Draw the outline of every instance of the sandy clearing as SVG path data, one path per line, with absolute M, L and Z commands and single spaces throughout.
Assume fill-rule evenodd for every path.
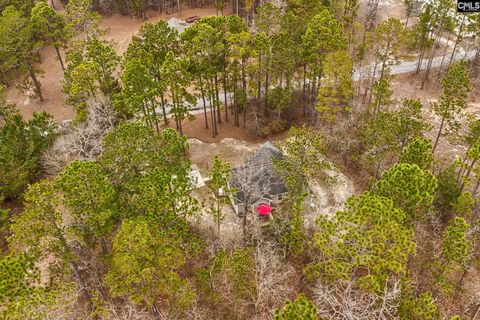
M 210 8 L 197 8 L 193 9 L 187 8 L 182 8 L 181 13 L 175 12 L 169 14 L 151 11 L 147 13 L 147 20 L 143 21 L 137 18 L 132 18 L 128 16 L 115 15 L 103 18 L 101 23 L 101 27 L 109 30 L 105 38 L 114 42 L 117 44 L 117 49 L 120 54 L 124 53 L 127 49 L 133 35 L 135 35 L 144 22 L 153 23 L 161 19 L 167 20 L 173 17 L 181 19 L 185 19 L 192 16 L 198 16 L 200 17 L 217 15 L 214 7 Z M 229 14 L 231 10 L 225 10 L 225 14 Z
M 34 112 L 46 111 L 52 115 L 58 121 L 74 118 L 74 109 L 64 106 L 64 102 L 66 97 L 62 90 L 63 72 L 53 47 L 46 47 L 39 50 L 42 61 L 40 68 L 45 72 L 40 78 L 44 100 L 42 103 L 39 99 L 34 99 L 27 96 L 14 86 L 8 87 L 6 91 L 8 102 L 16 104 L 20 112 L 26 119 L 30 119 Z M 19 82 L 23 79 L 18 79 L 17 82 Z M 63 57 L 64 59 L 64 52 L 62 52 Z
M 50 47 L 46 47 L 39 50 L 42 62 L 37 66 L 45 72 L 40 78 L 43 95 L 46 100 L 42 102 L 37 99 L 33 99 L 20 92 L 17 87 L 13 85 L 7 88 L 7 102 L 16 104 L 20 112 L 26 119 L 30 119 L 34 112 L 45 111 L 53 115 L 54 119 L 59 121 L 71 119 L 76 115 L 73 109 L 64 105 L 66 97 L 62 90 L 63 73 L 60 64 L 57 60 L 55 50 Z M 103 18 L 101 23 L 101 27 L 109 30 L 105 38 L 116 43 L 115 45 L 119 53 L 123 53 L 127 49 L 132 37 L 144 22 L 140 19 L 123 16 L 115 15 L 115 16 Z M 170 14 L 151 12 L 147 13 L 147 22 L 154 22 L 160 19 L 169 19 L 172 17 L 183 19 L 196 15 L 201 17 L 206 16 L 216 15 L 216 8 L 200 8 L 196 9 L 182 8 L 181 15 L 176 12 Z M 226 9 L 224 14 L 229 14 L 231 9 Z M 23 79 L 18 78 L 15 82 L 20 83 Z M 59 9 L 58 0 L 55 3 Z M 64 58 L 64 52 L 62 54 Z
M 378 7 L 378 23 L 389 19 L 390 18 L 394 18 L 398 19 L 403 22 L 406 20 L 406 7 L 404 1 L 400 0 L 380 0 Z
M 349 197 L 356 193 L 356 189 L 353 181 L 335 167 L 327 171 L 328 181 L 324 181 L 316 179 L 310 183 L 311 195 L 306 202 L 306 208 L 304 218 L 307 227 L 313 227 L 316 219 L 321 214 L 333 215 L 338 210 L 343 209 L 345 203 Z M 229 162 L 232 167 L 237 167 L 246 161 L 257 150 L 261 143 L 254 143 L 230 138 L 226 138 L 216 143 L 205 143 L 197 139 L 189 139 L 190 150 L 189 155 L 193 163 L 197 165 L 203 177 L 205 177 L 211 168 L 212 159 L 217 154 L 221 160 Z M 226 204 L 222 206 L 225 217 L 221 227 L 221 242 L 224 244 L 232 243 L 241 238 L 242 226 L 243 220 L 235 214 L 232 208 Z M 211 216 L 206 211 L 197 217 L 197 225 L 206 233 L 216 233 L 216 226 Z M 206 186 L 195 191 L 200 200 L 207 200 L 211 196 L 211 192 Z M 255 229 L 259 229 L 263 223 L 256 219 L 252 219 L 251 215 L 249 218 L 249 225 Z

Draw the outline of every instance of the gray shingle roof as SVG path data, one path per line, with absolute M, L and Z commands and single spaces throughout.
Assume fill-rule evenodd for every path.
M 260 146 L 254 155 L 245 162 L 242 166 L 232 169 L 232 176 L 229 182 L 231 188 L 238 190 L 234 195 L 234 204 L 245 203 L 245 186 L 241 186 L 247 182 L 240 175 L 251 175 L 247 181 L 251 183 L 250 187 L 258 191 L 254 194 L 250 194 L 249 204 L 253 204 L 261 198 L 271 199 L 272 196 L 278 195 L 288 192 L 282 178 L 277 172 L 273 163 L 273 159 L 282 159 L 283 155 L 281 151 L 276 148 L 271 142 L 266 142 Z M 258 193 L 262 190 L 261 194 Z

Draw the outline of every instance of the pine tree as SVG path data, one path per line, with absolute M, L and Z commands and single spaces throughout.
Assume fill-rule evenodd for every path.
M 199 201 L 191 195 L 193 187 L 189 177 L 188 172 L 185 168 L 178 168 L 174 171 L 166 171 L 156 168 L 143 176 L 138 183 L 137 189 L 129 204 L 134 211 L 132 216 L 145 216 L 156 222 L 161 228 L 176 230 L 180 233 L 185 232 L 187 224 L 186 219 L 196 215 L 200 208 Z
M 8 6 L 12 6 L 17 10 L 21 12 L 27 18 L 30 14 L 31 10 L 35 5 L 36 0 L 3 0 L 0 4 L 0 11 L 4 11 Z
M 41 85 L 37 75 L 42 72 L 33 65 L 38 60 L 38 56 L 35 51 L 39 43 L 34 40 L 32 27 L 30 21 L 12 6 L 8 6 L 1 14 L 0 19 L 0 70 L 2 74 L 4 84 L 8 79 L 8 74 L 14 71 L 25 72 L 27 71 L 33 83 L 34 91 L 41 101 L 44 100 L 41 89 Z
M 365 154 L 363 156 L 369 168 L 373 173 L 375 177 L 378 177 L 381 171 L 384 160 L 391 154 L 396 154 L 401 150 L 397 138 L 398 140 L 399 123 L 398 118 L 394 112 L 382 111 L 373 116 L 367 116 L 365 123 L 359 132 L 360 138 L 366 150 Z
M 461 217 L 455 217 L 450 222 L 443 233 L 442 240 L 442 249 L 439 268 L 437 277 L 438 279 L 436 284 L 439 285 L 443 293 L 452 293 L 453 285 L 452 275 L 461 270 L 462 274 L 457 283 L 456 288 L 460 288 L 465 277 L 468 271 L 472 253 L 473 251 L 472 241 L 469 239 L 468 234 L 470 230 L 470 225 Z
M 122 88 L 121 92 L 116 98 L 117 109 L 126 117 L 131 117 L 140 116 L 146 126 L 151 126 L 155 125 L 157 132 L 160 132 L 159 121 L 157 115 L 156 108 L 157 104 L 156 100 L 158 96 L 162 94 L 164 90 L 155 80 L 145 65 L 137 58 L 132 58 L 124 62 L 122 77 L 121 75 Z M 163 115 L 165 126 L 168 122 L 165 107 L 163 105 Z
M 101 94 L 110 99 L 115 95 L 118 90 L 118 82 L 116 78 L 116 74 L 118 66 L 119 58 L 115 51 L 112 44 L 106 41 L 93 37 L 86 41 L 80 43 L 67 53 L 67 67 L 65 71 L 65 79 L 63 83 L 63 91 L 69 95 L 66 101 L 67 105 L 75 107 L 77 114 L 77 121 L 84 121 L 86 118 L 86 102 L 89 98 L 95 100 L 97 96 Z
M 229 34 L 228 40 L 230 47 L 230 56 L 232 60 L 228 67 L 230 67 L 229 71 L 231 74 L 231 85 L 233 92 L 233 108 L 235 119 L 235 125 L 240 126 L 240 112 L 244 111 L 244 126 L 246 123 L 246 111 L 247 95 L 252 84 L 248 82 L 247 73 L 247 68 L 251 66 L 251 65 L 246 64 L 253 53 L 253 49 L 251 45 L 252 40 L 252 36 L 249 32 L 245 32 Z
M 370 106 L 375 87 L 382 86 L 382 82 L 390 80 L 390 67 L 395 64 L 399 63 L 400 55 L 400 50 L 403 43 L 403 25 L 398 19 L 390 18 L 388 20 L 378 25 L 370 35 L 370 37 L 367 42 L 375 58 L 375 61 L 373 70 L 371 90 L 368 102 Z M 376 99 L 372 107 L 374 114 L 378 111 L 382 101 L 384 99 L 381 93 Z
M 309 85 L 311 92 L 310 102 L 314 103 L 316 98 L 316 94 L 320 85 L 320 81 L 324 75 L 323 64 L 327 54 L 337 50 L 346 48 L 347 42 L 342 33 L 342 29 L 341 25 L 331 13 L 326 8 L 322 13 L 315 16 L 312 19 L 308 24 L 306 31 L 302 38 L 302 46 L 305 56 L 305 60 L 310 71 L 308 75 L 310 79 L 311 85 Z
M 415 164 L 403 163 L 399 163 L 382 173 L 382 179 L 375 184 L 372 191 L 377 194 L 391 199 L 396 207 L 400 208 L 405 211 L 409 219 L 414 218 L 421 217 L 422 212 L 432 203 L 438 184 L 435 178 L 430 172 L 423 170 Z
M 412 228 L 404 223 L 408 216 L 400 209 L 396 208 L 393 201 L 387 198 L 367 192 L 359 196 L 352 197 L 348 200 L 345 210 L 339 211 L 331 218 L 325 215 L 321 215 L 316 222 L 318 229 L 314 236 L 313 245 L 317 253 L 315 262 L 308 265 L 305 270 L 308 278 L 313 279 L 321 278 L 325 281 L 330 282 L 339 280 L 352 281 L 357 285 L 374 292 L 383 292 L 385 284 L 390 278 L 403 275 L 407 270 L 407 263 L 410 255 L 415 254 L 415 245 Z
M 67 37 L 65 29 L 65 22 L 63 16 L 57 12 L 49 5 L 45 2 L 41 1 L 36 3 L 31 12 L 31 19 L 30 17 L 33 33 L 33 37 L 44 45 L 49 45 L 54 47 L 59 61 L 63 70 L 65 70 L 64 64 L 59 49 L 66 46 Z
M 58 272 L 64 270 L 69 267 L 77 285 L 79 291 L 92 309 L 92 295 L 87 287 L 85 276 L 80 270 L 80 253 L 78 249 L 85 244 L 74 237 L 77 221 L 73 220 L 69 220 L 62 210 L 60 198 L 56 193 L 54 183 L 48 180 L 43 180 L 34 184 L 30 185 L 24 196 L 25 200 L 25 209 L 22 215 L 17 216 L 13 219 L 11 227 L 11 236 L 8 240 L 12 251 L 24 251 L 28 254 L 38 259 L 42 258 L 51 257 L 57 259 L 60 270 L 57 270 L 57 275 L 65 275 L 65 272 Z
M 293 320 L 297 319 L 312 320 L 319 320 L 318 313 L 313 303 L 308 300 L 302 293 L 293 301 L 287 300 L 285 304 L 281 310 L 275 309 L 274 320 Z
M 160 135 L 148 127 L 141 124 L 127 123 L 123 123 L 107 134 L 104 139 L 104 151 L 100 159 L 101 166 L 105 169 L 110 181 L 123 193 L 128 197 L 129 192 L 134 193 L 142 176 L 156 168 L 160 169 L 166 173 L 173 174 L 180 169 L 187 170 L 191 164 L 186 157 L 188 146 L 185 138 L 178 135 L 174 129 L 165 129 Z
M 39 173 L 38 165 L 40 153 L 48 148 L 54 140 L 56 127 L 51 116 L 45 113 L 34 113 L 32 119 L 25 121 L 19 113 L 15 106 L 7 103 L 5 99 L 4 87 L 0 86 L 0 122 L 4 122 L 0 126 L 0 164 L 0 200 L 6 198 L 10 199 L 20 198 L 21 194 L 28 183 L 37 177 Z
M 432 153 L 432 144 L 431 140 L 423 138 L 414 138 L 402 153 L 400 156 L 399 162 L 402 163 L 414 164 L 421 168 L 421 169 L 428 170 L 432 168 L 433 161 L 434 161 Z
M 10 254 L 5 256 L 0 259 L 0 276 L 2 280 L 0 284 L 0 300 L 6 309 L 0 308 L 0 315 L 3 312 L 8 312 L 9 304 L 14 304 L 16 300 L 29 295 L 35 290 L 35 285 L 38 285 L 39 279 L 39 270 L 36 268 L 34 259 L 24 253 L 19 253 L 18 255 Z
M 442 95 L 440 101 L 437 103 L 432 103 L 432 110 L 441 120 L 437 135 L 434 143 L 432 152 L 436 151 L 440 137 L 445 134 L 444 131 L 447 130 L 447 134 L 451 135 L 455 135 L 460 125 L 458 121 L 461 116 L 463 111 L 466 107 L 466 102 L 469 94 L 472 88 L 470 82 L 467 67 L 463 61 L 452 65 L 447 73 L 442 80 Z
M 325 144 L 322 136 L 312 130 L 305 127 L 292 127 L 289 132 L 289 138 L 283 142 L 279 144 L 279 148 L 283 150 L 285 155 L 283 159 L 274 160 L 275 167 L 283 176 L 292 199 L 297 196 L 308 190 L 308 184 L 310 179 L 317 175 L 319 171 L 330 167 L 329 163 L 321 157 L 325 154 Z
M 171 51 L 177 53 L 179 48 L 178 33 L 175 29 L 170 28 L 165 20 L 160 20 L 155 23 L 146 23 L 142 25 L 137 35 L 134 36 L 124 56 L 122 80 L 123 90 L 120 101 L 127 104 L 127 109 L 131 107 L 143 116 L 145 122 L 149 125 L 155 124 L 158 130 L 158 120 L 156 109 L 159 100 L 162 109 L 164 125 L 168 124 L 167 114 L 166 83 L 163 67 L 167 53 Z
M 351 99 L 353 96 L 353 86 L 351 78 L 352 69 L 353 67 L 351 59 L 346 51 L 340 50 L 328 55 L 325 61 L 324 70 L 324 78 L 322 81 L 322 86 L 319 88 L 316 109 L 319 113 L 320 120 L 330 124 L 334 123 L 339 115 L 347 115 L 351 110 Z
M 103 34 L 103 30 L 100 29 L 100 24 L 101 16 L 92 10 L 93 0 L 70 0 L 65 8 L 65 18 L 66 24 L 65 28 L 67 36 L 70 42 L 76 42 L 77 37 L 84 41 L 88 40 L 92 37 L 98 37 Z
M 162 68 L 162 74 L 165 80 L 166 90 L 172 99 L 172 105 L 171 112 L 175 120 L 177 129 L 178 129 L 181 136 L 183 134 L 182 120 L 189 119 L 195 118 L 189 112 L 189 105 L 195 105 L 196 101 L 195 96 L 189 93 L 187 89 L 191 83 L 191 76 L 186 67 L 187 61 L 181 57 L 176 57 L 173 52 L 169 52 L 166 56 Z
M 216 154 L 213 160 L 212 168 L 210 174 L 211 178 L 210 182 L 210 186 L 214 194 L 214 199 L 211 199 L 216 203 L 210 208 L 209 212 L 212 216 L 217 226 L 218 237 L 220 235 L 220 226 L 225 217 L 221 207 L 221 203 L 229 202 L 229 197 L 232 192 L 229 188 L 228 184 L 231 174 L 230 166 L 229 163 L 223 162 L 219 158 Z
M 420 100 L 416 99 L 402 99 L 401 106 L 396 113 L 399 121 L 398 136 L 400 143 L 400 149 L 402 152 L 404 148 L 411 140 L 422 136 L 424 132 L 428 129 L 430 129 L 430 125 L 423 120 L 422 111 L 423 106 Z
M 442 257 L 445 261 L 446 264 L 452 267 L 457 266 L 462 266 L 466 263 L 471 252 L 471 243 L 467 237 L 467 233 L 470 228 L 469 224 L 461 217 L 455 217 L 450 223 L 445 230 L 443 235 L 442 242 Z
M 115 226 L 117 213 L 115 209 L 115 190 L 108 180 L 99 163 L 84 161 L 73 161 L 56 179 L 55 183 L 58 189 L 62 192 L 63 198 L 63 204 L 70 210 L 73 217 L 78 223 L 79 234 L 83 237 L 85 242 L 94 244 L 98 240 L 104 255 L 108 252 L 104 237 L 113 231 Z
M 187 304 L 194 298 L 194 294 L 186 281 L 181 278 L 176 270 L 186 263 L 186 255 L 182 252 L 180 239 L 175 234 L 164 231 L 158 228 L 148 220 L 141 219 L 125 220 L 115 238 L 113 246 L 113 252 L 111 268 L 106 276 L 105 281 L 114 296 L 127 296 L 134 302 L 138 304 L 144 303 L 147 307 L 151 308 L 153 314 L 158 314 L 157 304 L 161 298 L 177 305 Z

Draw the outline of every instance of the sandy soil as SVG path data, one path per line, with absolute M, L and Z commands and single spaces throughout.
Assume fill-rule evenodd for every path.
M 230 163 L 231 167 L 236 167 L 240 165 L 250 157 L 260 145 L 257 143 L 252 143 L 245 141 L 232 138 L 227 138 L 215 143 L 205 143 L 197 139 L 193 138 L 189 139 L 190 151 L 189 153 L 191 161 L 196 164 L 203 176 L 207 175 L 211 168 L 212 159 L 217 154 L 221 160 Z
M 309 210 L 306 210 L 305 221 L 307 226 L 313 226 L 317 217 L 322 214 L 327 215 L 333 215 L 339 210 L 343 209 L 348 198 L 356 193 L 355 183 L 348 177 L 336 168 L 331 169 L 326 172 L 329 177 L 327 181 L 313 181 L 310 183 L 311 195 L 306 204 Z
M 224 138 L 217 142 L 209 143 L 205 143 L 197 139 L 193 138 L 189 140 L 190 150 L 189 155 L 192 162 L 197 165 L 203 177 L 208 176 L 210 170 L 213 157 L 217 154 L 222 161 L 226 161 L 233 167 L 239 166 L 251 156 L 261 144 L 248 142 L 231 138 Z M 242 239 L 242 219 L 235 214 L 231 206 L 225 204 L 221 206 L 225 217 L 221 225 L 220 241 L 223 246 L 230 245 L 234 245 L 237 241 Z M 210 214 L 205 209 L 201 214 L 195 217 L 195 224 L 201 231 L 210 236 L 217 233 L 215 222 Z M 199 200 L 208 202 L 212 195 L 211 190 L 207 187 L 203 187 L 195 190 L 195 194 Z
M 119 53 L 125 52 L 131 40 L 131 38 L 139 29 L 144 22 L 148 22 L 152 23 L 161 19 L 168 20 L 173 17 L 181 19 L 185 19 L 192 16 L 198 16 L 200 17 L 216 15 L 216 11 L 215 8 L 198 8 L 192 9 L 186 8 L 182 8 L 181 13 L 175 12 L 170 14 L 155 12 L 151 12 L 147 13 L 147 20 L 143 21 L 137 18 L 131 18 L 127 16 L 114 15 L 110 17 L 104 17 L 101 23 L 101 27 L 110 31 L 108 33 L 105 38 L 112 41 L 117 44 L 117 48 Z M 230 13 L 226 9 L 225 14 Z
M 65 96 L 62 91 L 63 72 L 56 56 L 55 50 L 51 47 L 45 47 L 40 50 L 42 61 L 40 68 L 45 72 L 40 78 L 44 100 L 42 103 L 39 99 L 34 99 L 27 96 L 21 92 L 14 85 L 6 89 L 7 97 L 7 101 L 16 104 L 21 114 L 28 119 L 36 112 L 45 111 L 51 114 L 58 121 L 74 118 L 74 109 L 64 106 Z M 18 79 L 19 83 L 22 80 Z
M 56 57 L 55 50 L 49 46 L 40 50 L 42 62 L 37 66 L 45 72 L 41 77 L 40 80 L 45 101 L 42 102 L 37 99 L 33 99 L 24 95 L 14 86 L 7 88 L 7 101 L 16 104 L 21 113 L 26 119 L 30 119 L 34 112 L 45 111 L 51 114 L 58 121 L 70 119 L 74 117 L 75 113 L 73 109 L 64 106 L 65 96 L 62 92 L 62 87 L 63 73 L 60 65 Z M 144 22 L 140 19 L 116 15 L 102 20 L 101 27 L 109 30 L 105 38 L 116 43 L 117 50 L 122 53 L 127 49 L 132 37 Z M 162 19 L 169 19 L 172 17 L 183 19 L 196 15 L 201 17 L 206 16 L 216 15 L 216 10 L 213 8 L 206 8 L 190 9 L 184 8 L 180 15 L 178 12 L 170 14 L 160 14 L 156 12 L 149 12 L 147 21 L 152 22 Z M 56 7 L 61 8 L 59 1 L 55 1 Z M 226 14 L 230 13 L 228 9 L 224 13 Z M 18 78 L 18 83 L 22 80 Z
M 332 214 L 343 207 L 347 199 L 357 191 L 353 181 L 337 169 L 327 171 L 328 181 L 313 180 L 310 186 L 312 193 L 306 204 L 305 221 L 308 226 L 313 226 L 316 218 L 320 214 Z M 189 139 L 190 151 L 190 158 L 194 164 L 196 164 L 203 177 L 207 176 L 210 169 L 213 157 L 217 155 L 224 161 L 229 162 L 232 167 L 236 167 L 242 164 L 255 152 L 262 142 L 253 143 L 230 138 L 225 138 L 218 142 L 212 143 L 205 143 L 197 139 Z M 226 218 L 222 223 L 221 239 L 223 243 L 230 243 L 237 239 L 241 239 L 242 223 L 242 219 L 238 217 L 230 206 L 224 205 L 222 209 Z M 206 211 L 204 214 L 197 216 L 197 225 L 205 232 L 216 233 L 215 225 L 210 215 Z M 211 195 L 211 191 L 206 187 L 204 187 L 196 190 L 196 195 L 202 200 L 208 200 Z M 256 220 L 248 222 L 257 225 L 262 223 Z
M 396 18 L 404 22 L 406 19 L 406 8 L 405 4 L 403 0 L 380 0 L 378 7 L 378 23 L 389 19 L 390 18 Z
M 395 99 L 410 98 L 420 99 L 424 106 L 423 112 L 425 120 L 434 127 L 427 134 L 430 139 L 435 139 L 441 119 L 432 113 L 430 107 L 431 103 L 438 101 L 441 95 L 441 91 L 440 80 L 431 82 L 422 90 L 420 90 L 420 85 L 423 77 L 423 73 L 416 75 L 413 73 L 407 74 L 397 75 L 392 83 L 392 87 L 394 90 L 394 95 Z M 466 150 L 461 146 L 450 144 L 445 137 L 441 137 L 435 154 L 440 155 L 440 161 L 445 160 L 451 160 L 460 155 Z M 477 118 L 480 118 L 480 92 L 473 90 L 467 103 L 466 113 L 472 115 Z M 431 79 L 437 79 L 437 75 L 433 72 Z
M 377 18 L 377 23 L 381 23 L 391 17 L 396 18 L 404 22 L 406 19 L 406 7 L 403 0 L 379 0 Z M 368 10 L 368 0 L 360 0 L 359 15 L 363 18 Z
M 218 135 L 214 138 L 213 137 L 210 120 L 210 112 L 207 112 L 207 116 L 209 123 L 209 129 L 205 129 L 204 113 L 195 115 L 196 118 L 192 121 L 185 120 L 182 124 L 184 136 L 198 139 L 204 142 L 213 143 L 221 142 L 224 138 L 234 138 L 234 139 L 247 141 L 251 143 L 260 143 L 273 140 L 281 140 L 287 136 L 287 132 L 286 131 L 276 135 L 266 138 L 262 138 L 255 135 L 243 125 L 243 119 L 239 127 L 234 125 L 233 116 L 229 116 L 229 122 L 224 122 L 224 112 L 222 112 L 222 118 L 223 122 L 221 124 L 217 124 Z M 175 123 L 172 119 L 169 124 L 170 127 L 175 127 Z

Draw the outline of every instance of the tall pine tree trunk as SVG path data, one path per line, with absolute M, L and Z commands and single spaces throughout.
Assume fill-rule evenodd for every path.
M 211 83 L 211 79 L 207 79 L 207 88 L 209 97 L 210 107 L 211 123 L 213 135 L 214 139 L 217 134 L 217 124 L 216 119 L 215 104 L 214 91 L 213 87 Z
M 237 89 L 238 91 L 237 84 L 237 76 L 235 72 L 233 83 L 233 91 L 234 89 L 233 96 L 233 104 L 234 118 L 234 122 L 235 126 L 239 126 L 238 110 L 237 99 Z
M 154 122 L 156 127 L 157 132 L 160 132 L 160 130 L 157 114 L 155 108 L 155 104 L 151 101 L 150 100 L 150 105 L 153 117 Z
M 226 74 L 224 71 L 224 83 L 223 87 L 224 95 L 224 99 L 225 117 L 225 121 L 228 122 L 228 108 L 227 93 L 226 78 Z
M 65 70 L 64 64 L 59 50 L 59 48 L 56 44 L 56 46 L 54 46 L 57 56 L 58 59 L 61 65 L 62 71 L 66 71 Z
M 32 65 L 29 61 L 26 61 L 26 65 L 27 67 L 31 78 L 34 83 L 36 91 L 36 94 L 38 94 L 40 101 L 44 101 L 43 95 L 42 94 L 41 87 L 40 83 L 37 78 Z
M 217 121 L 218 123 L 222 123 L 221 117 L 220 102 L 219 90 L 218 81 L 218 76 L 216 72 L 215 74 L 214 82 L 215 84 L 215 94 L 217 113 L 217 117 L 218 117 Z
M 261 82 L 262 76 L 261 77 L 262 60 L 262 56 L 260 52 L 259 56 L 258 69 L 258 97 L 257 99 L 259 104 L 260 102 L 261 96 L 262 80 Z
M 457 36 L 452 53 L 449 60 L 448 67 L 450 66 L 454 58 L 456 51 L 458 45 L 461 40 L 462 32 L 463 32 L 463 28 L 466 17 L 466 16 L 464 13 L 462 20 L 461 25 L 460 23 L 459 30 Z
M 424 76 L 424 77 L 422 81 L 420 89 L 423 90 L 426 82 L 428 79 L 429 74 L 431 69 L 432 63 L 436 53 L 438 46 L 439 39 L 441 38 L 442 32 L 441 30 L 437 35 L 434 42 L 432 46 L 432 51 L 428 61 Z
M 83 277 L 80 273 L 77 263 L 71 260 L 70 265 L 70 266 L 74 275 L 75 280 L 79 289 L 79 290 L 84 298 L 91 309 L 93 309 L 92 296 L 87 288 L 85 281 Z
M 451 34 L 452 33 L 448 32 L 447 43 L 446 43 L 444 51 L 442 57 L 441 63 L 439 69 L 438 78 L 436 79 L 439 79 L 441 74 L 441 70 L 443 66 L 444 61 L 446 56 L 447 51 L 451 36 Z
M 225 117 L 225 121 L 228 122 L 228 113 L 227 94 L 227 82 L 226 63 L 226 55 L 224 52 L 223 57 L 223 83 L 224 99 Z
M 204 114 L 205 123 L 205 127 L 208 131 L 209 127 L 208 125 L 207 110 L 206 105 L 205 94 L 204 89 L 203 82 L 201 74 L 199 76 L 199 80 L 201 95 L 203 104 Z
M 442 117 L 441 123 L 436 137 L 434 145 L 432 149 L 432 154 L 434 153 L 438 144 L 439 140 L 440 137 L 444 126 L 445 121 L 445 117 Z
M 163 112 L 164 125 L 167 126 L 168 124 L 168 120 L 167 116 L 166 111 L 165 101 L 163 93 L 162 92 L 161 96 L 162 114 Z
M 264 105 L 264 112 L 265 116 L 268 116 L 269 112 L 268 107 L 268 103 L 269 79 L 269 75 L 268 64 L 267 62 L 265 77 L 265 88 Z
M 428 35 L 424 35 L 422 38 L 421 51 L 419 57 L 418 64 L 417 62 L 416 74 L 420 74 L 419 73 L 421 69 L 422 64 L 424 55 L 426 50 L 426 46 L 427 38 L 429 37 Z
M 245 68 L 246 66 L 245 65 L 246 63 L 245 58 L 242 57 L 242 99 L 243 103 L 244 119 L 244 127 L 246 124 L 246 113 L 248 97 L 247 94 L 247 81 Z

